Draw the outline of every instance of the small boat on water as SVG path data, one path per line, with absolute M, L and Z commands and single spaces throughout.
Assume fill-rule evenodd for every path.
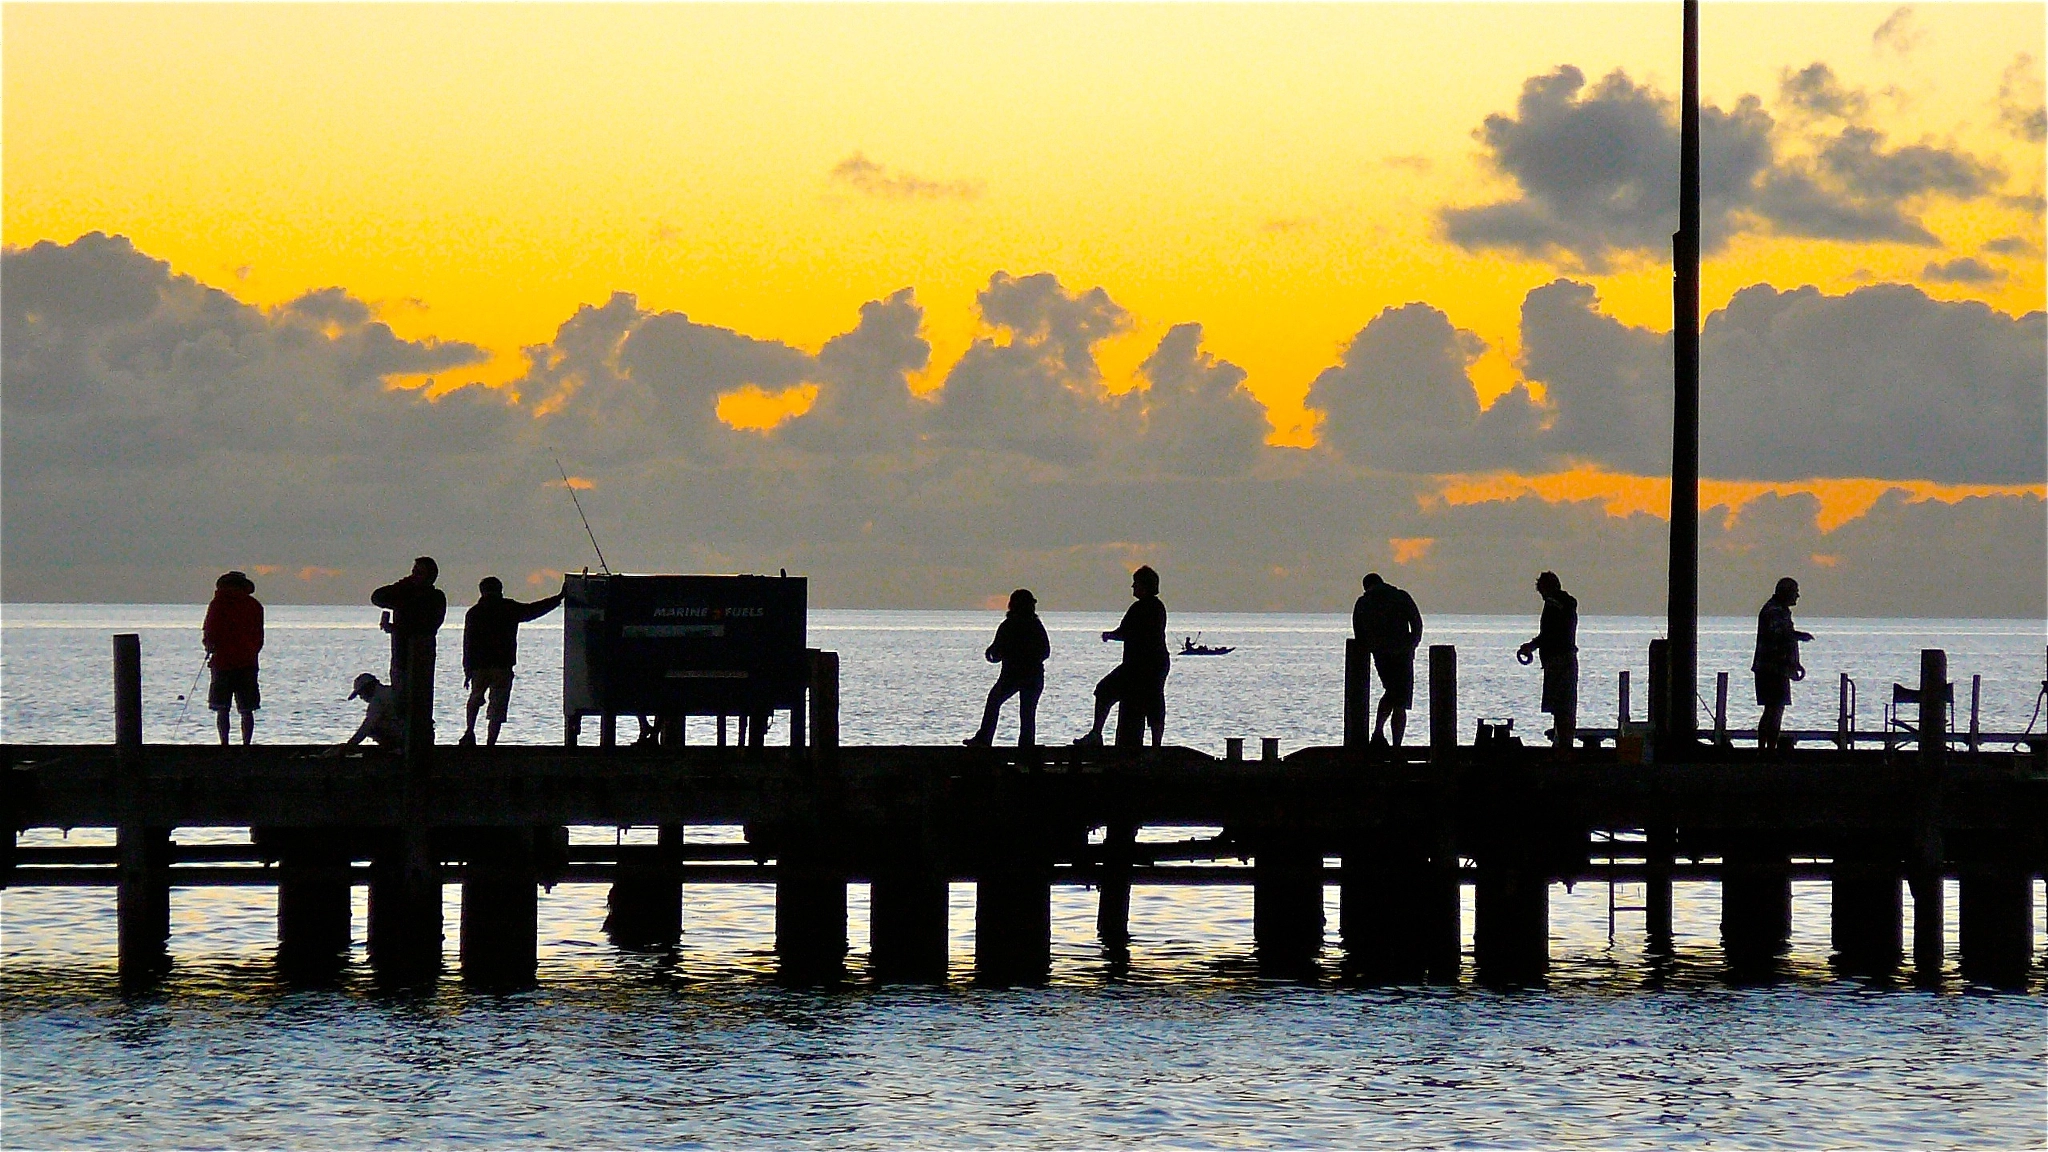
M 1208 646 L 1199 643 L 1201 633 L 1197 632 L 1193 637 L 1184 636 L 1183 645 L 1178 654 L 1184 656 L 1218 656 L 1227 654 L 1235 650 L 1230 646 Z

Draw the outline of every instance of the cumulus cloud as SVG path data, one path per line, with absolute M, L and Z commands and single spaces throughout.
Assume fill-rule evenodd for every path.
M 1489 164 L 1519 188 L 1514 199 L 1442 211 L 1447 238 L 1468 249 L 1499 249 L 1603 271 L 1623 252 L 1665 258 L 1677 220 L 1678 116 L 1672 99 L 1617 70 L 1589 87 L 1581 70 L 1568 65 L 1525 81 L 1515 113 L 1489 115 L 1477 133 Z M 1810 132 L 1800 138 L 1778 123 L 1755 96 L 1744 96 L 1729 110 L 1705 103 L 1701 110 L 1702 227 L 1705 250 L 1716 251 L 1734 235 L 1750 230 L 1837 240 L 1936 244 L 1911 207 L 1932 196 L 1967 201 L 1993 196 L 2005 175 L 1996 165 L 1958 149 L 1925 142 L 1892 147 L 1879 130 L 1854 122 L 1869 106 L 1865 95 L 1844 88 L 1826 65 L 1818 63 L 1784 77 L 1779 99 Z
M 1487 347 L 1475 334 L 1454 327 L 1443 312 L 1427 304 L 1415 303 L 1383 311 L 1352 339 L 1337 365 L 1321 373 L 1312 384 L 1307 402 L 1324 413 L 1323 440 L 1353 463 L 1394 471 L 1437 472 L 1518 465 L 1530 460 L 1529 442 L 1536 429 L 1536 415 L 1525 391 L 1518 387 L 1482 413 L 1469 369 Z
M 873 197 L 900 200 L 971 200 L 979 197 L 983 189 L 978 182 L 959 180 L 949 181 L 933 180 L 908 172 L 890 169 L 868 158 L 860 152 L 855 152 L 836 164 L 829 174 L 832 181 Z
M 1145 380 L 1143 433 L 1139 442 L 1145 454 L 1171 474 L 1186 476 L 1224 476 L 1244 473 L 1258 455 L 1269 427 L 1263 407 L 1245 386 L 1245 371 L 1202 350 L 1202 326 L 1191 323 L 1173 327 L 1139 368 Z
M 1094 352 L 1100 342 L 1128 330 L 1134 319 L 1099 287 L 1083 292 L 1068 292 L 1050 272 L 1016 278 L 998 271 L 977 298 L 979 313 L 996 335 L 977 339 L 948 373 L 931 420 L 934 428 L 949 445 L 1011 452 L 1052 463 L 1077 464 L 1093 458 L 1107 439 L 1130 428 L 1136 407 L 1108 394 Z
M 2041 246 L 2037 243 L 2019 235 L 2008 235 L 1991 240 L 1983 245 L 1983 251 L 1990 254 L 2009 256 L 2037 256 L 2041 254 Z
M 1916 26 L 1913 7 L 1909 6 L 1899 6 L 1890 13 L 1872 33 L 1873 47 L 1886 48 L 1900 54 L 1910 53 L 1924 38 L 1925 33 Z
M 1997 99 L 2000 123 L 2014 136 L 2032 143 L 2040 143 L 2048 139 L 2048 110 L 2041 99 L 2043 83 L 2032 55 L 2022 53 L 2004 70 Z
M 460 370 L 482 354 L 464 344 L 396 340 L 361 301 L 326 290 L 265 312 L 182 278 L 117 239 L 94 238 L 0 254 L 0 425 L 8 597 L 192 601 L 223 567 L 272 570 L 267 597 L 357 600 L 422 553 L 437 555 L 452 589 L 488 572 L 548 578 L 589 562 L 589 545 L 544 446 L 559 448 L 612 564 L 629 571 L 801 571 L 821 605 L 960 606 L 1026 584 L 1050 610 L 1120 606 L 1133 564 L 1158 565 L 1174 608 L 1342 609 L 1363 571 L 1395 565 L 1429 611 L 1527 609 L 1533 571 L 1556 568 L 1593 611 L 1656 611 L 1662 602 L 1665 524 L 1651 516 L 1612 517 L 1596 502 L 1432 500 L 1446 463 L 1651 458 L 1628 438 L 1661 419 L 1669 372 L 1667 338 L 1603 318 L 1589 288 L 1560 281 L 1525 301 L 1525 371 L 1545 384 L 1548 408 L 1515 393 L 1481 414 L 1468 372 L 1476 342 L 1433 308 L 1416 304 L 1373 318 L 1317 386 L 1334 434 L 1328 453 L 1273 449 L 1240 369 L 1205 350 L 1198 327 L 1173 327 L 1144 358 L 1139 390 L 1110 397 L 1095 360 L 1100 344 L 1133 322 L 1104 292 L 1067 289 L 1050 276 L 994 277 L 980 301 L 990 334 L 965 374 L 957 368 L 935 402 L 911 396 L 907 380 L 930 367 L 919 305 L 907 291 L 870 302 L 817 354 L 646 308 L 624 293 L 580 309 L 528 355 L 526 374 L 509 389 L 457 388 L 437 400 L 389 382 Z M 2031 437 L 2039 461 L 2041 320 L 1965 310 L 1895 286 L 1871 301 L 1806 292 L 1751 296 L 1709 323 L 1709 389 L 1740 398 L 1746 423 L 1707 442 L 1751 437 L 1762 468 L 1820 459 L 1827 470 L 1922 469 L 1947 456 L 1959 474 L 1990 476 Z M 1703 597 L 1710 609 L 1750 611 L 1782 566 L 1829 610 L 2040 614 L 2043 501 L 2014 495 L 1945 504 L 1897 497 L 1826 533 L 1798 497 L 1707 520 Z M 718 425 L 709 405 L 722 388 L 816 385 L 816 406 L 765 436 Z M 1058 459 L 1006 428 L 972 429 L 950 389 L 968 379 L 1023 392 L 979 399 L 999 415 L 1018 407 L 1081 449 Z M 1919 380 L 1932 403 L 1965 411 L 2032 379 L 2016 408 L 1966 426 L 1944 413 L 1899 407 L 1898 388 Z M 1780 424 L 1825 431 L 1838 458 L 1760 438 Z M 1711 376 L 1715 361 L 1746 364 L 1752 392 Z M 1415 436 L 1439 445 L 1437 457 L 1403 456 Z M 1856 413 L 1853 427 L 1822 428 L 1828 411 Z M 1829 362 L 1866 340 L 1865 359 Z

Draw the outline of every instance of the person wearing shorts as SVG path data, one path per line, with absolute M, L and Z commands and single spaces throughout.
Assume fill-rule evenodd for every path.
M 466 747 L 476 744 L 475 725 L 479 711 L 488 703 L 486 743 L 495 746 L 508 712 L 509 698 L 514 676 L 518 625 L 539 617 L 554 609 L 563 600 L 560 593 L 539 601 L 524 603 L 504 597 L 501 579 L 489 575 L 479 582 L 480 599 L 466 613 L 463 646 L 465 682 L 470 688 L 466 732 L 459 742 Z
M 244 573 L 232 570 L 219 577 L 203 623 L 202 639 L 211 673 L 207 706 L 216 713 L 219 742 L 224 746 L 230 743 L 230 709 L 240 711 L 242 744 L 247 745 L 253 742 L 254 714 L 260 707 L 258 656 L 263 645 L 263 605 L 252 596 L 256 586 Z
M 1786 576 L 1778 581 L 1770 598 L 1759 612 L 1758 631 L 1752 666 L 1755 677 L 1757 703 L 1763 709 L 1757 727 L 1757 745 L 1760 750 L 1773 750 L 1779 741 L 1784 710 L 1791 701 L 1790 683 L 1804 678 L 1805 672 L 1799 650 L 1799 643 L 1813 640 L 1813 636 L 1795 628 L 1791 608 L 1798 603 L 1800 591 L 1796 580 Z
M 1379 670 L 1383 693 L 1378 705 L 1372 742 L 1380 746 L 1386 743 L 1385 732 L 1391 720 L 1392 744 L 1397 747 L 1404 741 L 1406 713 L 1413 705 L 1414 655 L 1423 633 L 1422 619 L 1411 595 L 1387 582 L 1376 572 L 1370 572 L 1362 580 L 1362 593 L 1354 604 L 1354 634 L 1370 654 L 1373 665 Z
M 1520 646 L 1517 651 L 1517 659 L 1526 664 L 1535 656 L 1540 656 L 1543 672 L 1541 709 L 1553 716 L 1552 743 L 1554 748 L 1569 749 L 1575 734 L 1579 669 L 1576 642 L 1578 615 L 1576 599 L 1562 588 L 1560 579 L 1554 572 L 1544 571 L 1536 579 L 1536 588 L 1543 601 L 1538 635 Z

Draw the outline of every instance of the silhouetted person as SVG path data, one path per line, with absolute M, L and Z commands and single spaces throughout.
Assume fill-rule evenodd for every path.
M 1542 710 L 1553 718 L 1552 741 L 1554 748 L 1570 749 L 1576 730 L 1577 691 L 1579 672 L 1576 641 L 1578 611 L 1577 600 L 1562 589 L 1560 580 L 1554 572 L 1544 570 L 1534 584 L 1543 601 L 1538 635 L 1517 648 L 1517 659 L 1529 664 L 1532 654 L 1540 655 L 1543 669 Z
M 256 586 L 242 571 L 230 571 L 217 578 L 215 593 L 204 618 L 202 639 L 211 673 L 208 697 L 209 707 L 216 712 L 219 741 L 224 747 L 230 743 L 230 707 L 240 709 L 242 744 L 252 744 L 255 711 L 261 707 L 258 680 L 258 655 L 264 644 L 264 614 L 262 604 L 252 596 Z
M 1016 589 L 1009 598 L 1007 615 L 984 654 L 988 662 L 1001 664 L 1002 671 L 989 693 L 979 731 L 962 742 L 970 746 L 987 746 L 992 743 L 1002 705 L 1013 695 L 1019 696 L 1019 747 L 1035 746 L 1036 707 L 1044 686 L 1043 666 L 1050 653 L 1049 638 L 1035 611 L 1036 599 L 1028 589 Z
M 446 617 L 446 595 L 434 585 L 438 575 L 438 564 L 430 557 L 423 556 L 415 559 L 412 573 L 398 581 L 374 590 L 371 599 L 373 604 L 391 612 L 389 630 L 393 638 L 390 683 L 403 701 L 409 689 L 406 667 L 411 638 L 424 637 L 430 641 L 427 673 L 430 684 L 434 654 L 433 640 Z
M 1129 714 L 1139 721 L 1136 729 L 1127 733 L 1120 721 L 1117 741 L 1119 745 L 1142 745 L 1145 727 L 1150 725 L 1154 747 L 1162 743 L 1165 714 L 1164 685 L 1171 666 L 1166 638 L 1167 611 L 1158 595 L 1160 578 L 1150 566 L 1141 566 L 1132 575 L 1132 593 L 1135 599 L 1116 629 L 1101 634 L 1104 642 L 1119 641 L 1125 644 L 1123 659 L 1095 688 L 1095 714 L 1092 729 L 1074 743 L 1082 745 L 1101 745 L 1103 728 L 1112 709 L 1125 702 L 1130 705 Z
M 403 740 L 403 723 L 396 692 L 391 685 L 380 683 L 373 674 L 365 672 L 355 678 L 349 699 L 364 699 L 367 713 L 358 728 L 345 742 L 345 746 L 356 746 L 367 738 L 382 747 L 392 748 L 401 747 Z
M 1758 749 L 1772 749 L 1779 741 L 1784 710 L 1791 700 L 1790 684 L 1806 676 L 1799 652 L 1799 643 L 1814 640 L 1812 635 L 1795 628 L 1791 610 L 1799 599 L 1799 585 L 1793 578 L 1785 577 L 1777 582 L 1773 594 L 1760 611 L 1756 644 L 1752 667 L 1755 677 L 1758 703 L 1763 709 L 1757 728 Z
M 489 710 L 486 743 L 495 746 L 507 712 L 514 675 L 518 625 L 551 612 L 563 599 L 562 593 L 530 603 L 505 598 L 501 579 L 489 575 L 479 582 L 480 599 L 466 613 L 463 645 L 465 683 L 471 690 L 468 698 L 466 732 L 459 742 L 468 747 L 476 744 L 474 729 L 478 713 L 488 697 Z
M 1372 741 L 1384 745 L 1386 726 L 1392 721 L 1392 744 L 1398 746 L 1404 742 L 1406 711 L 1413 706 L 1414 653 L 1423 633 L 1422 619 L 1411 595 L 1387 582 L 1375 571 L 1362 578 L 1363 590 L 1353 609 L 1354 635 L 1366 647 L 1381 678 L 1382 694 L 1377 711 Z

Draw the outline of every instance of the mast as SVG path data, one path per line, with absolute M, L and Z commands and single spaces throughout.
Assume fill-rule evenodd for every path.
M 1673 236 L 1674 272 L 1674 387 L 1668 591 L 1668 697 L 1664 711 L 1663 754 L 1666 759 L 1688 757 L 1698 735 L 1695 702 L 1697 671 L 1699 440 L 1699 293 L 1700 203 L 1698 0 L 1684 0 L 1679 229 Z

